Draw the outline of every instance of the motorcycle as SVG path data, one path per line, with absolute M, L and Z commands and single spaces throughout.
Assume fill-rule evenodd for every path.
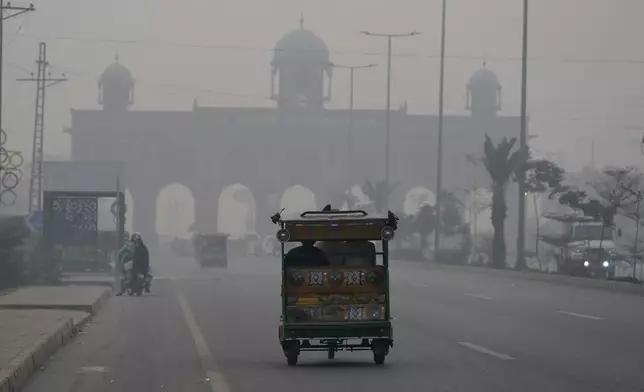
M 129 295 L 132 296 L 136 294 L 137 296 L 141 296 L 145 287 L 145 278 L 143 274 L 130 274 L 129 278 L 125 281 L 126 286 L 126 290 Z
M 125 290 L 131 296 L 136 295 L 141 297 L 143 291 L 149 294 L 152 280 L 152 275 L 148 273 L 146 277 L 142 274 L 134 274 L 132 270 L 132 262 L 126 262 L 125 265 L 125 272 L 124 279 L 122 283 Z

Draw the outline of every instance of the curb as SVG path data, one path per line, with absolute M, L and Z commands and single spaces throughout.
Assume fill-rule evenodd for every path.
M 0 392 L 18 392 L 41 367 L 50 357 L 56 350 L 68 342 L 73 336 L 74 326 L 71 318 L 51 335 L 47 337 L 42 341 L 35 343 L 12 361 L 7 370 L 0 371 Z
M 62 310 L 81 311 L 94 314 L 100 309 L 111 295 L 111 291 L 106 289 L 99 297 L 97 300 L 90 304 L 76 304 L 70 305 L 50 304 L 46 305 L 30 304 L 4 304 L 0 305 L 0 309 L 9 309 L 26 310 L 33 309 L 56 310 Z
M 106 290 L 91 306 L 81 306 L 74 309 L 57 307 L 40 307 L 40 309 L 53 309 L 82 310 L 89 313 L 75 324 L 71 318 L 66 322 L 52 334 L 37 342 L 25 350 L 10 363 L 7 369 L 0 370 L 0 392 L 18 392 L 28 383 L 30 379 L 51 357 L 57 350 L 68 343 L 75 338 L 77 334 L 97 313 L 105 304 L 111 296 L 111 292 Z M 37 309 L 37 307 L 30 307 L 30 309 Z
M 111 281 L 68 281 L 62 280 L 62 285 L 67 286 L 98 286 L 113 287 L 114 283 Z

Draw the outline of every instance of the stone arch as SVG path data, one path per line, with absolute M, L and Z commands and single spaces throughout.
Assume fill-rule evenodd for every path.
M 308 210 L 316 210 L 318 207 L 315 193 L 308 187 L 300 185 L 294 185 L 285 189 L 282 194 L 280 201 L 280 208 L 285 208 L 287 213 L 299 213 Z
M 255 196 L 249 187 L 240 183 L 236 183 L 228 186 L 223 189 L 218 199 L 218 231 L 229 234 L 234 238 L 240 237 L 248 233 L 256 232 L 256 215 L 257 205 Z
M 169 238 L 175 237 L 182 238 L 189 238 L 191 226 L 195 223 L 195 199 L 191 189 L 180 183 L 175 182 L 167 185 L 160 190 L 157 196 L 156 203 L 156 231 L 160 238 L 164 237 Z
M 421 206 L 428 204 L 433 206 L 436 202 L 436 196 L 434 192 L 427 188 L 423 186 L 415 186 L 406 192 L 404 196 L 402 208 L 402 212 L 406 215 L 415 215 L 418 211 Z

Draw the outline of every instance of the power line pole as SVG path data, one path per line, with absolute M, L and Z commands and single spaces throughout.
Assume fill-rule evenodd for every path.
M 46 43 L 39 43 L 39 55 L 37 63 L 38 68 L 36 76 L 32 73 L 31 78 L 19 78 L 17 81 L 36 83 L 36 93 L 33 140 L 32 151 L 32 162 L 30 183 L 29 206 L 30 211 L 42 210 L 42 170 L 44 154 L 44 125 L 45 103 L 45 96 L 46 88 L 58 84 L 67 80 L 64 76 L 60 78 L 52 78 L 50 73 L 47 72 L 50 65 L 47 60 L 46 55 Z
M 523 29 L 522 52 L 522 74 L 521 97 L 520 145 L 520 148 L 523 154 L 527 148 L 527 66 L 528 44 L 528 0 L 523 0 Z M 526 265 L 525 254 L 525 232 L 526 210 L 526 182 L 524 166 L 526 159 L 521 159 L 521 169 L 518 174 L 519 202 L 519 212 L 517 242 L 517 252 L 516 269 L 525 269 Z
M 385 158 L 385 183 L 389 188 L 390 184 L 390 122 L 391 100 L 391 70 L 392 48 L 392 39 L 397 38 L 410 37 L 421 33 L 414 31 L 409 33 L 399 34 L 384 34 L 372 33 L 368 31 L 361 31 L 362 34 L 377 37 L 386 38 L 388 43 L 387 66 L 386 116 L 385 120 L 386 124 Z M 384 204 L 388 207 L 389 200 Z M 387 200 L 390 193 L 386 193 Z
M 353 151 L 353 142 L 354 112 L 353 113 L 354 105 L 354 76 L 355 70 L 371 68 L 377 66 L 377 64 L 370 64 L 368 65 L 351 66 L 345 65 L 334 65 L 334 68 L 349 69 L 350 73 L 350 87 L 349 110 L 349 124 L 347 146 L 347 174 L 349 182 L 347 183 L 350 187 L 350 182 L 352 179 L 352 171 L 351 158 Z

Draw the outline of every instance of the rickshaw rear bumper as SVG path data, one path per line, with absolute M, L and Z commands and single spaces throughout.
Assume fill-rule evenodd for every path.
M 289 340 L 312 339 L 386 339 L 393 342 L 393 329 L 390 321 L 379 321 L 377 322 L 367 322 L 333 323 L 329 322 L 323 323 L 284 323 L 280 324 L 279 333 L 280 343 Z

